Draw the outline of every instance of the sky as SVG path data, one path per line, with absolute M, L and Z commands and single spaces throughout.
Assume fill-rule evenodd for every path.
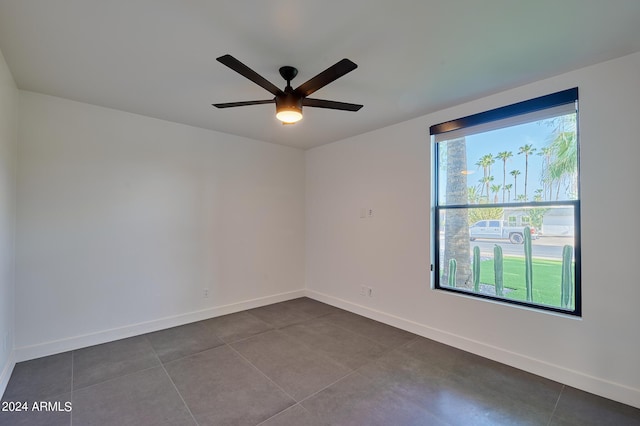
M 514 184 L 514 179 L 508 172 L 518 169 L 522 172 L 517 178 L 518 188 L 518 193 L 522 194 L 524 189 L 525 159 L 525 154 L 518 154 L 519 147 L 529 144 L 536 148 L 536 152 L 529 156 L 529 172 L 527 192 L 530 198 L 536 189 L 541 188 L 540 179 L 544 157 L 537 155 L 541 148 L 547 146 L 553 129 L 542 122 L 533 122 L 469 136 L 466 138 L 468 170 L 475 172 L 468 175 L 468 186 L 475 186 L 480 185 L 479 181 L 483 176 L 483 169 L 475 164 L 482 156 L 490 153 L 495 157 L 501 151 L 511 151 L 514 155 L 506 162 L 507 169 L 506 184 Z M 503 184 L 503 161 L 497 158 L 495 162 L 491 167 L 491 174 L 495 179 L 491 184 Z

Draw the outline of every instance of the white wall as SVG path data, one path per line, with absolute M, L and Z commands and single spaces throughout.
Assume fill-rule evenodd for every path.
M 1 52 L 0 53 L 0 396 L 3 392 L 13 368 L 12 353 L 14 334 L 14 253 L 16 194 L 15 190 L 16 182 L 17 117 L 18 103 L 18 90 Z
M 303 294 L 304 280 L 304 151 L 28 92 L 20 92 L 19 120 L 18 187 L 16 269 L 16 358 L 26 359 L 277 301 Z M 209 288 L 209 298 L 203 298 L 203 288 Z
M 307 176 L 306 271 L 308 292 L 314 297 L 405 328 L 423 335 L 640 408 L 640 331 L 640 296 L 637 219 L 640 203 L 638 188 L 640 118 L 640 54 L 635 54 L 518 88 L 383 129 L 306 151 Z M 565 89 L 579 86 L 581 155 L 583 318 L 577 319 L 479 300 L 430 289 L 430 154 L 428 129 L 430 125 Z M 373 287 L 373 298 L 359 296 L 359 288 L 362 284 Z M 360 220 L 360 210 L 364 208 L 373 208 L 373 217 Z

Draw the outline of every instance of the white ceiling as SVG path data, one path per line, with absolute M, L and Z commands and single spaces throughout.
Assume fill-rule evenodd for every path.
M 591 64 L 640 51 L 640 0 L 323 0 L 217 0 L 0 0 L 0 47 L 19 88 L 200 127 L 301 148 L 309 148 L 393 124 L 483 96 Z M 365 104 L 359 112 L 345 112 L 305 107 L 303 120 L 294 126 L 282 126 L 275 118 L 275 106 L 262 105 L 220 110 L 212 107 L 211 103 L 271 98 L 268 92 L 216 61 L 216 57 L 229 53 L 281 88 L 286 85 L 277 72 L 282 64 L 298 67 L 299 75 L 291 84 L 295 87 L 346 56 L 360 67 L 312 95 L 317 98 Z

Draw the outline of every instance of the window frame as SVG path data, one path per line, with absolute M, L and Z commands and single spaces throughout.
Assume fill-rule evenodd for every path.
M 430 128 L 432 167 L 431 202 L 432 208 L 431 227 L 433 231 L 431 235 L 431 275 L 432 289 L 465 295 L 474 298 L 491 300 L 508 305 L 512 305 L 531 308 L 537 311 L 558 313 L 578 317 L 582 317 L 581 270 L 581 235 L 580 206 L 581 202 L 580 193 L 580 147 L 578 101 L 578 87 L 508 105 L 431 126 Z M 558 307 L 478 293 L 464 289 L 440 285 L 440 214 L 442 210 L 464 208 L 538 208 L 546 206 L 565 207 L 573 207 L 574 215 L 574 309 L 570 310 Z M 475 126 L 546 110 L 575 102 L 576 117 L 577 171 L 577 199 L 553 201 L 534 201 L 497 203 L 453 205 L 440 205 L 440 188 L 438 174 L 439 167 L 437 143 L 434 136 Z M 509 216 L 504 222 L 511 221 Z

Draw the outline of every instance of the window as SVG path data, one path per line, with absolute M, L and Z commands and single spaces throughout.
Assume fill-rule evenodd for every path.
M 432 195 L 433 203 L 433 279 L 435 289 L 563 313 L 581 316 L 580 277 L 580 225 L 578 114 L 578 88 L 567 90 L 432 126 L 430 132 L 432 141 L 433 175 Z

